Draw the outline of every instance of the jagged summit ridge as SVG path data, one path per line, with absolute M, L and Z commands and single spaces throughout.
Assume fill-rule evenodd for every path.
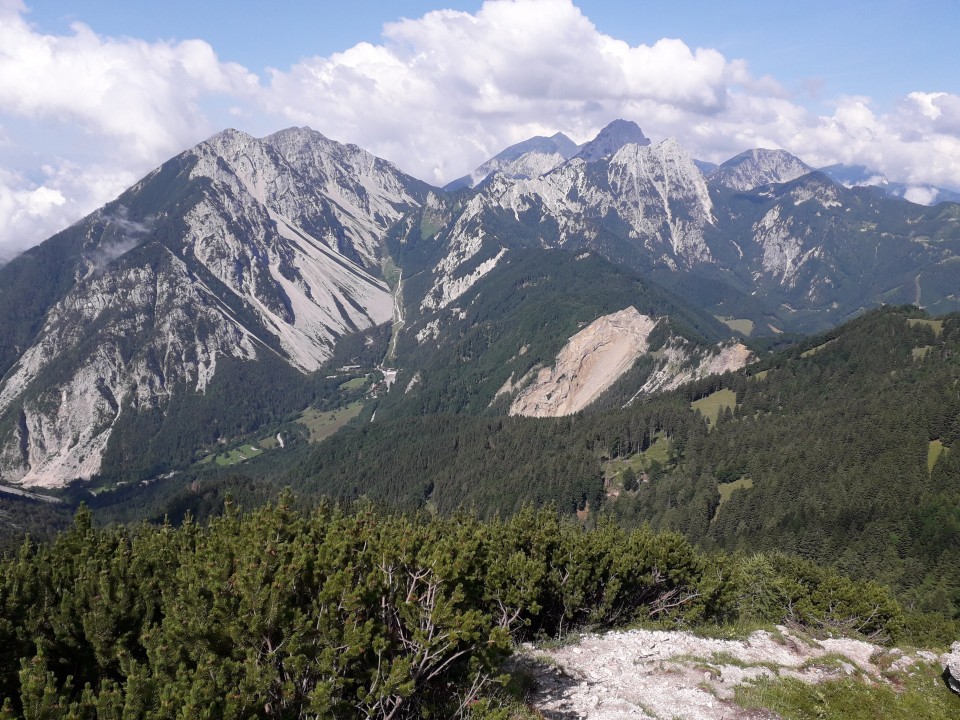
M 507 177 L 517 179 L 527 179 L 540 176 L 561 164 L 575 155 L 578 150 L 578 145 L 560 131 L 549 137 L 536 136 L 509 147 L 481 165 L 470 174 L 448 184 L 444 189 L 450 191 L 477 186 L 493 173 L 500 173 Z
M 774 150 L 759 148 L 746 151 L 723 163 L 707 175 L 709 181 L 738 191 L 748 191 L 768 184 L 789 182 L 814 170 L 786 150 Z
M 406 212 L 424 202 L 427 186 L 356 146 L 341 145 L 307 128 L 295 128 L 260 139 L 229 129 L 166 162 L 105 208 L 52 239 L 74 253 L 74 282 L 44 312 L 42 331 L 19 353 L 0 386 L 0 480 L 52 486 L 97 473 L 117 423 L 143 412 L 164 413 L 172 397 L 206 392 L 225 357 L 252 363 L 271 356 L 305 372 L 315 370 L 329 356 L 338 337 L 391 319 L 394 303 L 378 269 L 385 231 Z M 20 262 L 3 268 L 4 278 L 15 278 Z
M 516 232 L 499 230 L 504 225 L 495 218 L 510 217 L 523 224 L 523 218 L 537 218 L 536 223 L 527 228 L 544 248 L 590 249 L 603 240 L 605 227 L 616 222 L 628 236 L 629 243 L 656 257 L 663 264 L 674 269 L 712 260 L 705 240 L 704 229 L 713 223 L 712 199 L 706 183 L 689 154 L 672 138 L 654 146 L 629 143 L 618 148 L 609 158 L 589 164 L 576 157 L 542 176 L 528 179 L 510 179 L 498 173 L 483 184 L 439 237 L 446 247 L 438 263 L 431 270 L 435 281 L 420 304 L 423 309 L 443 308 L 496 266 L 508 248 L 516 245 Z
M 379 267 L 380 242 L 383 232 L 407 210 L 421 204 L 427 186 L 404 175 L 395 166 L 354 145 L 342 145 L 308 128 L 288 128 L 259 140 L 236 130 L 223 131 L 197 146 L 192 152 L 205 161 L 195 172 L 195 176 L 222 177 L 222 171 L 215 166 L 222 160 L 253 198 L 278 214 L 308 231 L 320 230 L 316 235 L 333 249 L 368 268 Z M 412 193 L 411 187 L 422 186 Z
M 595 138 L 579 146 L 560 131 L 549 137 L 536 136 L 510 146 L 482 164 L 470 174 L 454 180 L 443 188 L 448 191 L 477 187 L 493 174 L 498 173 L 509 179 L 532 179 L 547 173 L 575 157 L 590 162 L 609 157 L 625 145 L 632 144 L 648 146 L 651 142 L 634 121 L 617 119 L 605 126 Z
M 582 146 L 576 156 L 587 162 L 594 162 L 612 155 L 625 145 L 634 144 L 641 146 L 647 146 L 652 143 L 643 133 L 640 127 L 633 121 L 618 119 L 613 121 L 601 130 L 595 138 Z

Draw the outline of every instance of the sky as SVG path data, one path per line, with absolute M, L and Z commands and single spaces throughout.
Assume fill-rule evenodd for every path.
M 840 162 L 865 165 L 912 186 L 914 199 L 935 199 L 934 187 L 960 188 L 960 46 L 951 36 L 960 25 L 960 4 L 954 0 L 806 1 L 802 3 L 605 0 L 396 0 L 389 2 L 167 0 L 154 4 L 114 0 L 0 0 L 0 262 L 47 237 L 112 199 L 158 164 L 228 126 L 259 136 L 293 125 L 307 125 L 335 140 L 355 143 L 438 186 L 466 173 L 513 142 L 561 131 L 582 143 L 615 118 L 634 119 L 654 142 L 674 136 L 697 158 L 718 163 L 752 147 L 786 148 L 814 167 Z

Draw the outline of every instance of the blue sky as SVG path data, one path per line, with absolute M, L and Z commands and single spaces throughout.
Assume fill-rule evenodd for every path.
M 583 142 L 616 116 L 636 120 L 655 143 L 673 135 L 697 157 L 718 162 L 752 146 L 783 147 L 815 166 L 838 162 L 865 164 L 916 187 L 916 198 L 935 198 L 930 186 L 960 187 L 960 46 L 952 36 L 960 25 L 960 4 L 956 0 L 786 3 L 684 1 L 645 3 L 616 0 L 535 0 L 354 2 L 167 0 L 161 4 L 91 0 L 0 0 L 0 258 L 38 241 L 104 203 L 163 160 L 229 125 L 259 136 L 290 125 L 309 125 L 337 140 L 355 142 L 430 182 L 441 183 L 463 174 L 505 146 L 532 135 L 562 131 Z

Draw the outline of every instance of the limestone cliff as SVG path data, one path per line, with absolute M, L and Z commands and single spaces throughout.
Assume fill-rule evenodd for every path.
M 638 356 L 647 350 L 647 340 L 657 321 L 641 314 L 632 306 L 621 311 L 599 318 L 571 338 L 559 354 L 554 368 L 543 368 L 534 381 L 512 404 L 509 414 L 542 417 L 554 417 L 572 414 L 584 408 L 632 366 Z
M 633 366 L 639 357 L 649 351 L 649 336 L 660 320 L 641 314 L 632 306 L 621 311 L 601 317 L 573 336 L 559 353 L 553 367 L 541 369 L 532 382 L 523 389 L 511 404 L 510 414 L 537 417 L 557 417 L 573 414 L 587 407 Z M 738 369 L 748 363 L 752 353 L 742 344 L 723 344 L 708 350 L 697 349 L 681 338 L 670 337 L 665 345 L 655 353 L 654 369 L 633 397 L 670 390 L 685 382 L 712 374 Z M 518 384 L 508 383 L 500 392 L 512 392 Z

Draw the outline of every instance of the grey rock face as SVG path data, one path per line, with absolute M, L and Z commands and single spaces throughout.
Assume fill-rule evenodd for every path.
M 329 355 L 338 336 L 390 320 L 393 310 L 392 298 L 378 271 L 384 232 L 408 210 L 424 202 L 427 187 L 358 147 L 338 144 L 309 129 L 289 129 L 260 140 L 233 130 L 224 131 L 159 167 L 115 201 L 67 231 L 80 245 L 71 283 L 46 312 L 42 326 L 0 382 L 0 480 L 51 486 L 96 474 L 116 423 L 125 414 L 164 409 L 173 395 L 205 392 L 224 357 L 250 362 L 274 354 L 301 371 L 314 371 Z
M 960 642 L 954 642 L 949 653 L 941 657 L 941 661 L 944 665 L 942 677 L 948 688 L 956 694 L 960 694 Z
M 578 146 L 564 134 L 559 132 L 549 137 L 537 136 L 509 147 L 481 165 L 471 173 L 448 184 L 444 189 L 450 191 L 477 186 L 493 173 L 499 173 L 512 179 L 527 179 L 541 175 L 553 169 L 572 157 L 578 152 Z
M 809 173 L 813 169 L 785 150 L 753 149 L 740 154 L 722 164 L 708 174 L 707 178 L 709 182 L 725 186 L 735 190 L 745 191 L 771 184 L 788 182 Z
M 652 142 L 645 137 L 641 129 L 635 122 L 619 119 L 613 121 L 600 131 L 596 138 L 583 145 L 576 156 L 587 162 L 592 162 L 609 157 L 626 145 L 631 144 L 642 146 L 649 146 Z

